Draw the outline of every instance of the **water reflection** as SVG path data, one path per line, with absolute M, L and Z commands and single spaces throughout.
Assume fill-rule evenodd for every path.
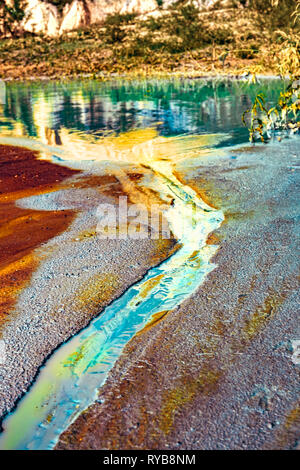
M 28 84 L 12 83 L 7 84 L 4 104 L 0 105 L 0 134 L 24 137 L 34 137 L 48 145 L 63 145 L 62 129 L 90 134 L 102 135 L 110 131 L 118 133 L 140 128 L 144 128 L 156 125 L 160 134 L 164 136 L 172 136 L 186 133 L 199 134 L 230 132 L 233 139 L 231 143 L 247 139 L 247 130 L 241 124 L 241 113 L 250 106 L 251 100 L 258 91 L 264 91 L 273 102 L 278 94 L 280 86 L 278 81 L 265 81 L 261 84 L 250 85 L 245 82 L 205 80 L 175 80 L 171 81 L 159 80 L 151 81 L 121 82 L 75 81 L 66 83 L 56 82 L 36 82 Z

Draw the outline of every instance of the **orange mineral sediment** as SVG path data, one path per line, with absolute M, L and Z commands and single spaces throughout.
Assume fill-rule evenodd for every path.
M 14 204 L 19 198 L 55 191 L 61 188 L 60 183 L 66 178 L 78 172 L 73 170 L 38 159 L 39 153 L 24 148 L 0 145 L 0 328 L 7 321 L 12 308 L 20 291 L 26 286 L 30 279 L 33 271 L 38 267 L 39 260 L 34 251 L 40 245 L 62 232 L 68 227 L 74 216 L 74 211 L 39 211 L 19 208 Z

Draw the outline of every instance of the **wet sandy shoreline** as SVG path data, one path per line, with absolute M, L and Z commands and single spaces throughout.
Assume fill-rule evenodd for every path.
M 5 323 L 8 319 L 10 310 L 15 301 L 14 296 L 23 287 L 38 264 L 38 260 L 33 254 L 34 249 L 67 228 L 71 221 L 74 214 L 70 211 L 52 212 L 26 210 L 16 206 L 16 201 L 21 198 L 56 190 L 60 182 L 76 173 L 76 171 L 39 161 L 35 152 L 22 148 L 18 148 L 0 145 L 0 172 L 1 176 L 0 189 L 0 211 L 1 229 L 0 247 L 1 257 L 0 261 L 1 275 L 1 314 L 0 321 Z M 7 291 L 9 285 L 11 292 Z
M 275 146 L 238 147 L 222 157 L 216 156 L 191 161 L 193 177 L 189 176 L 189 162 L 176 170 L 182 181 L 197 190 L 203 199 L 225 212 L 226 220 L 220 229 L 211 236 L 209 242 L 221 245 L 214 261 L 218 266 L 195 293 L 176 309 L 157 319 L 130 341 L 99 393 L 99 399 L 61 437 L 57 449 L 226 449 L 295 448 L 298 444 L 299 416 L 298 391 L 299 367 L 292 362 L 292 340 L 299 336 L 297 289 L 299 268 L 295 254 L 297 250 L 296 228 L 299 149 L 294 139 Z M 95 240 L 93 211 L 98 202 L 109 201 L 113 203 L 123 190 L 117 178 L 75 173 L 66 180 L 56 183 L 55 190 L 44 197 L 32 199 L 34 210 L 56 208 L 56 212 L 71 211 L 73 217 L 61 233 L 38 247 L 32 243 L 33 252 L 38 255 L 39 263 L 29 274 L 26 289 L 17 292 L 2 333 L 8 347 L 8 362 L 0 371 L 2 377 L 0 391 L 2 415 L 10 409 L 31 381 L 42 362 L 59 344 L 81 329 L 106 305 L 144 275 L 147 268 L 160 262 L 173 250 L 174 242 L 115 240 L 104 243 Z M 132 180 L 136 179 L 138 173 L 132 171 Z
M 161 262 L 174 249 L 174 240 L 97 240 L 95 228 L 95 209 L 100 202 L 117 203 L 119 195 L 126 195 L 117 177 L 110 175 L 97 175 L 74 170 L 39 159 L 38 153 L 18 147 L 2 145 L 0 149 L 1 177 L 1 209 L 2 213 L 0 233 L 1 267 L 1 337 L 6 343 L 6 363 L 0 365 L 0 414 L 2 418 L 15 404 L 17 399 L 24 393 L 47 356 L 64 341 L 87 325 L 102 309 L 143 276 L 149 268 Z M 27 208 L 19 204 L 20 199 L 32 201 Z M 132 170 L 131 179 L 136 180 L 138 174 Z
M 299 142 L 292 139 L 279 144 L 254 147 L 247 146 L 231 149 L 228 157 L 207 159 L 195 166 L 193 179 L 188 176 L 188 169 L 183 177 L 185 183 L 197 188 L 210 199 L 211 203 L 225 212 L 226 221 L 213 237 L 221 244 L 214 261 L 219 266 L 210 273 L 198 291 L 177 308 L 137 335 L 128 344 L 105 384 L 100 390 L 98 402 L 87 409 L 61 437 L 56 449 L 295 449 L 299 444 L 299 366 L 293 362 L 293 341 L 299 338 L 299 264 L 295 254 L 299 248 L 297 238 L 299 205 L 297 196 L 299 188 Z
M 22 83 L 41 82 L 45 83 L 53 81 L 59 81 L 66 82 L 80 80 L 98 80 L 102 82 L 116 80 L 132 80 L 145 79 L 145 74 L 133 72 L 122 74 L 115 73 L 87 74 L 81 74 L 61 77 L 61 75 L 53 76 L 41 75 L 43 76 L 36 76 L 18 77 L 14 78 L 8 77 L 1 78 L 2 82 L 7 83 Z M 204 72 L 202 73 L 198 71 L 192 72 L 184 72 L 180 71 L 170 72 L 156 72 L 146 73 L 147 80 L 156 79 L 164 79 L 168 80 L 177 79 L 206 80 L 219 80 L 242 81 L 246 79 L 243 75 L 228 71 L 225 72 L 220 70 L 216 72 Z M 257 80 L 281 80 L 283 79 L 279 76 L 267 71 L 255 75 Z M 247 74 L 247 79 L 249 79 Z

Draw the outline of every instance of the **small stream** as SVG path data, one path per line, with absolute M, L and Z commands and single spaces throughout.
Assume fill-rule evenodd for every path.
M 158 266 L 150 269 L 141 281 L 131 287 L 119 298 L 111 303 L 89 326 L 60 347 L 50 358 L 42 368 L 36 380 L 19 404 L 14 412 L 7 417 L 3 424 L 5 430 L 0 437 L 0 449 L 51 449 L 55 444 L 59 436 L 76 418 L 85 409 L 97 399 L 97 391 L 103 384 L 109 372 L 121 354 L 124 347 L 136 333 L 142 329 L 153 316 L 174 309 L 196 290 L 209 272 L 215 267 L 210 261 L 216 250 L 216 246 L 206 244 L 207 236 L 221 225 L 223 218 L 223 214 L 204 203 L 191 188 L 182 184 L 172 175 L 170 170 L 165 174 L 157 171 L 154 164 L 152 168 L 155 176 L 152 183 L 154 190 L 159 191 L 161 198 L 172 197 L 174 201 L 165 214 L 167 220 L 173 233 L 181 246 L 171 257 Z
M 172 201 L 164 215 L 180 247 L 174 254 L 159 265 L 149 270 L 141 281 L 133 285 L 119 298 L 115 300 L 98 315 L 87 327 L 57 349 L 41 368 L 34 382 L 14 411 L 7 416 L 3 423 L 4 432 L 0 436 L 0 449 L 50 449 L 54 447 L 60 435 L 76 418 L 85 409 L 97 399 L 98 391 L 128 342 L 153 318 L 173 309 L 195 292 L 215 265 L 211 261 L 218 247 L 206 244 L 208 236 L 221 225 L 224 219 L 223 212 L 207 205 L 192 188 L 181 183 L 173 174 L 178 156 L 171 153 L 165 159 L 155 158 L 155 138 L 141 152 L 137 144 L 129 156 L 115 148 L 108 153 L 116 165 L 119 161 L 146 163 L 152 174 L 152 179 L 145 184 L 159 195 L 162 201 Z M 96 161 L 101 153 L 103 162 L 107 160 L 103 145 L 97 148 L 97 141 L 87 145 L 86 136 L 106 133 L 107 129 L 125 133 L 133 129 L 146 129 L 155 125 L 160 136 L 167 140 L 184 133 L 196 136 L 205 132 L 211 134 L 232 131 L 230 144 L 246 140 L 247 132 L 240 123 L 241 112 L 249 103 L 249 95 L 257 93 L 256 87 L 245 92 L 242 86 L 232 92 L 232 85 L 215 85 L 208 82 L 187 82 L 178 84 L 164 83 L 160 87 L 154 83 L 114 86 L 90 84 L 86 85 L 74 84 L 58 86 L 50 83 L 44 88 L 40 86 L 11 85 L 7 91 L 7 98 L 0 128 L 0 142 L 29 146 L 46 152 L 44 158 L 59 156 L 59 162 L 78 168 L 81 160 Z M 192 145 L 191 153 L 198 152 L 197 142 Z M 183 146 L 191 146 L 191 140 L 187 139 Z

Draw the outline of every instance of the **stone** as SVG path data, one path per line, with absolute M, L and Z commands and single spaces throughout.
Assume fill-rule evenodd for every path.
M 23 20 L 21 25 L 24 29 L 26 31 L 34 33 L 42 33 L 48 36 L 58 36 L 59 32 L 60 16 L 58 11 L 56 7 L 49 3 L 38 0 L 28 0 L 27 5 L 25 11 L 25 16 Z

